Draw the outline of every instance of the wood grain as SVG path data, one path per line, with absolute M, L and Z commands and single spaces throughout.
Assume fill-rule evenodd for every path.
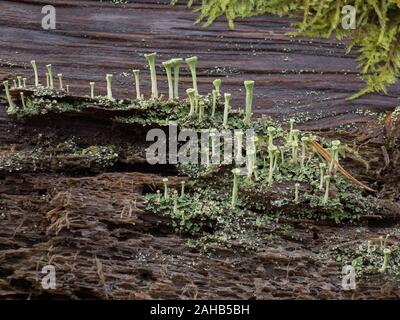
M 150 0 L 132 1 L 125 5 L 116 5 L 108 2 L 60 0 L 0 1 L 0 77 L 4 78 L 13 73 L 20 73 L 33 79 L 29 61 L 35 58 L 44 77 L 44 65 L 51 62 L 55 73 L 63 73 L 72 91 L 78 94 L 89 93 L 89 81 L 95 81 L 97 90 L 105 94 L 105 73 L 115 74 L 113 87 L 116 97 L 134 96 L 133 78 L 130 71 L 133 67 L 142 69 L 142 88 L 148 96 L 150 88 L 149 76 L 143 54 L 155 51 L 158 55 L 160 92 L 167 94 L 166 81 L 160 62 L 173 57 L 184 57 L 195 55 L 199 57 L 198 73 L 201 93 L 206 93 L 212 89 L 211 81 L 218 77 L 223 78 L 223 90 L 232 93 L 235 105 L 244 104 L 243 81 L 249 79 L 256 80 L 255 112 L 267 114 L 279 118 L 297 115 L 310 122 L 304 128 L 327 128 L 343 124 L 364 121 L 364 117 L 353 113 L 357 110 L 389 111 L 399 104 L 400 85 L 393 86 L 388 95 L 371 94 L 351 103 L 345 99 L 363 87 L 363 82 L 357 78 L 356 53 L 345 55 L 345 44 L 330 40 L 291 38 L 285 34 L 290 30 L 291 20 L 267 15 L 236 22 L 236 30 L 228 30 L 223 18 L 207 29 L 193 25 L 196 15 L 182 5 L 174 7 L 168 6 L 169 0 L 160 1 Z M 41 8 L 49 3 L 56 7 L 57 29 L 49 32 L 41 28 Z M 186 67 L 183 71 L 183 89 L 190 86 L 191 80 Z

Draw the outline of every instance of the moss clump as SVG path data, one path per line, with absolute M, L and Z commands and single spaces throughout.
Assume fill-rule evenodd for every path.
M 399 26 L 400 4 L 398 0 L 346 0 L 329 1 L 311 0 L 254 0 L 250 1 L 236 0 L 189 0 L 189 6 L 199 4 L 200 15 L 197 22 L 206 21 L 204 26 L 209 26 L 220 16 L 225 15 L 231 28 L 233 28 L 235 19 L 248 17 L 269 13 L 281 16 L 287 15 L 301 17 L 301 21 L 294 24 L 297 28 L 295 35 L 330 37 L 332 35 L 341 40 L 346 38 L 350 40 L 349 51 L 356 45 L 359 49 L 359 55 L 358 59 L 362 79 L 366 82 L 367 86 L 351 98 L 356 98 L 364 94 L 372 92 L 386 92 L 388 86 L 395 83 L 400 75 L 400 30 Z M 352 5 L 356 11 L 356 29 L 346 29 L 342 28 L 342 8 L 346 5 Z M 172 0 L 173 5 L 179 1 Z
M 370 240 L 360 240 L 346 244 L 334 246 L 328 251 L 321 253 L 321 258 L 329 257 L 333 259 L 340 265 L 352 265 L 355 269 L 357 275 L 359 276 L 383 273 L 387 276 L 399 279 L 400 277 L 400 248 L 398 244 L 390 244 L 378 239 L 374 239 Z M 390 257 L 388 255 L 384 271 L 382 268 L 385 258 L 385 251 L 390 250 Z
M 63 100 L 65 93 L 60 91 L 53 90 L 45 87 L 39 86 L 32 95 L 27 96 L 25 99 L 25 107 L 19 108 L 15 112 L 18 118 L 28 117 L 46 114 L 50 112 L 56 112 L 79 111 L 83 106 L 83 104 L 78 102 L 76 103 L 71 103 Z
M 269 222 L 272 230 L 276 227 L 272 223 L 273 217 L 266 214 L 258 214 L 240 205 L 233 209 L 231 205 L 231 194 L 222 190 L 217 190 L 209 188 L 204 188 L 195 192 L 186 193 L 182 196 L 172 192 L 168 198 L 160 197 L 155 193 L 147 194 L 146 198 L 148 202 L 147 210 L 169 217 L 173 228 L 178 232 L 184 235 L 188 236 L 188 244 L 193 247 L 199 248 L 206 253 L 210 253 L 217 249 L 227 248 L 241 251 L 244 250 L 257 250 L 263 238 L 274 236 L 272 232 L 267 232 L 262 228 Z

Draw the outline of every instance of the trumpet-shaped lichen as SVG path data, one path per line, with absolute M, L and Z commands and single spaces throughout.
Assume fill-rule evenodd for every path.
M 181 181 L 181 193 L 180 197 L 183 198 L 184 198 L 185 192 L 185 181 Z
M 22 77 L 21 76 L 17 76 L 18 88 L 22 88 Z
M 95 87 L 95 82 L 90 82 L 90 95 L 91 99 L 94 99 L 95 97 L 95 91 L 94 93 Z
M 383 250 L 384 256 L 384 260 L 382 266 L 379 270 L 379 272 L 384 273 L 385 273 L 386 270 L 388 266 L 389 261 L 389 257 L 391 253 L 391 250 L 387 248 L 384 248 Z
M 162 62 L 166 72 L 168 85 L 169 99 L 170 101 L 174 99 L 174 88 L 172 74 L 172 67 L 173 65 L 172 60 L 167 60 L 169 61 Z
M 195 90 L 192 88 L 190 88 L 186 90 L 187 95 L 188 95 L 190 106 L 189 117 L 193 117 L 195 113 L 195 94 Z
M 24 94 L 23 92 L 20 92 L 21 101 L 23 109 L 26 109 L 25 99 Z
M 324 176 L 325 186 L 325 192 L 322 203 L 325 204 L 327 203 L 329 199 L 330 185 L 331 176 L 330 175 L 326 175 Z
M 163 181 L 162 179 L 164 186 L 164 199 L 168 199 L 169 195 L 168 194 L 168 180 L 169 182 L 168 178 L 163 178 Z
M 34 71 L 35 85 L 35 87 L 38 87 L 39 85 L 39 77 L 38 72 L 37 65 L 35 60 L 32 60 L 31 63 L 32 66 Z
M 142 99 L 140 91 L 140 70 L 137 69 L 133 69 L 132 72 L 134 76 L 135 82 L 136 98 L 137 100 L 141 100 Z
M 196 67 L 198 59 L 196 56 L 195 56 L 185 59 L 186 64 L 188 65 L 192 76 L 193 88 L 195 90 L 196 94 L 198 94 L 197 79 Z
M 299 183 L 295 183 L 295 198 L 294 200 L 297 205 L 299 202 L 299 191 L 300 185 Z
M 218 94 L 217 90 L 212 90 L 212 99 L 213 97 L 212 104 L 212 108 L 211 117 L 214 118 L 215 116 L 216 109 L 218 98 Z
M 46 66 L 49 82 L 48 87 L 53 90 L 54 88 L 53 78 L 52 71 L 52 66 L 53 65 L 50 64 L 46 65 Z
M 112 74 L 108 74 L 106 75 L 107 89 L 107 99 L 112 100 L 113 100 L 112 87 L 112 82 L 113 76 Z
M 175 99 L 179 99 L 179 84 L 180 68 L 183 61 L 183 59 L 181 58 L 176 58 L 171 60 L 173 68 L 174 74 L 174 97 Z
M 238 198 L 238 178 L 240 173 L 240 169 L 237 168 L 232 170 L 233 176 L 233 182 L 232 195 L 232 199 L 231 204 L 232 208 L 235 208 L 237 204 Z
M 226 93 L 224 94 L 225 102 L 224 107 L 223 122 L 223 126 L 226 128 L 228 124 L 228 119 L 229 113 L 231 106 L 230 108 L 231 95 L 230 93 Z
M 213 81 L 213 85 L 218 95 L 219 97 L 221 93 L 221 86 L 222 82 L 221 79 L 216 79 Z
M 8 106 L 7 112 L 10 113 L 14 113 L 15 111 L 15 107 L 11 98 L 11 97 L 9 89 L 9 83 L 8 81 L 4 81 L 3 83 L 7 99 L 9 107 Z
M 156 53 L 153 53 L 149 54 L 145 54 L 144 56 L 146 59 L 149 65 L 151 77 L 151 84 L 152 98 L 156 99 L 159 97 L 158 92 L 157 76 L 156 69 Z
M 57 76 L 59 80 L 59 89 L 62 90 L 63 90 L 63 76 L 60 72 L 58 75 L 57 73 Z
M 246 110 L 246 115 L 244 121 L 245 124 L 248 125 L 250 124 L 252 112 L 253 98 L 254 90 L 254 86 L 255 82 L 253 81 L 245 81 L 244 83 L 246 91 L 246 107 L 245 112 Z

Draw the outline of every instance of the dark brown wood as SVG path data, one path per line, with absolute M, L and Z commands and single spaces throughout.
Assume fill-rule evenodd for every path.
M 291 20 L 267 15 L 236 22 L 236 30 L 228 30 L 223 18 L 207 29 L 193 25 L 196 15 L 182 5 L 174 7 L 169 6 L 169 0 L 159 1 L 132 1 L 125 5 L 117 5 L 105 2 L 94 1 L 50 0 L 45 2 L 37 0 L 0 1 L 0 42 L 0 77 L 4 78 L 13 73 L 21 73 L 33 80 L 29 61 L 34 59 L 38 62 L 43 82 L 45 64 L 51 63 L 55 73 L 63 73 L 67 84 L 78 94 L 89 94 L 89 81 L 96 81 L 96 89 L 105 92 L 105 73 L 114 73 L 114 94 L 121 98 L 134 96 L 133 78 L 130 71 L 133 67 L 142 69 L 142 89 L 148 96 L 150 87 L 149 76 L 143 54 L 155 51 L 158 55 L 160 91 L 167 94 L 165 79 L 161 61 L 174 57 L 185 57 L 196 54 L 199 58 L 199 79 L 201 94 L 212 90 L 211 81 L 217 77 L 223 78 L 223 90 L 231 92 L 236 105 L 244 104 L 243 81 L 250 78 L 256 81 L 255 112 L 268 114 L 278 118 L 299 115 L 312 120 L 311 128 L 318 128 L 317 122 L 323 128 L 360 121 L 359 116 L 353 114 L 357 109 L 379 111 L 390 110 L 399 104 L 399 85 L 394 86 L 388 95 L 371 94 L 351 103 L 345 100 L 364 86 L 357 76 L 356 53 L 345 55 L 345 44 L 329 40 L 292 38 L 286 35 L 290 28 Z M 57 29 L 52 31 L 43 30 L 41 26 L 41 9 L 46 3 L 56 6 Z M 182 72 L 184 89 L 190 85 L 191 80 L 187 68 Z
M 320 134 L 329 140 L 338 139 L 350 146 L 369 162 L 369 171 L 351 157 L 343 159 L 342 165 L 360 181 L 379 190 L 380 223 L 373 225 L 378 216 L 371 212 L 364 219 L 370 223 L 333 225 L 332 221 L 303 219 L 295 207 L 264 225 L 259 252 L 238 252 L 222 247 L 209 257 L 187 246 L 187 237 L 176 232 L 169 225 L 170 219 L 146 210 L 145 193 L 163 188 L 162 176 L 168 176 L 171 189 L 180 185 L 175 166 L 149 166 L 144 159 L 144 139 L 135 127 L 103 121 L 116 111 L 100 112 L 93 107 L 79 114 L 49 114 L 17 121 L 6 113 L 4 96 L 0 94 L 0 299 L 232 299 L 359 299 L 400 298 L 399 280 L 378 273 L 363 277 L 357 275 L 357 291 L 343 291 L 340 286 L 343 262 L 327 254 L 335 247 L 351 251 L 369 240 L 378 247 L 380 236 L 390 233 L 389 246 L 398 241 L 400 152 L 394 147 L 387 150 L 390 162 L 385 164 L 381 146 L 390 146 L 398 132 L 391 120 L 383 126 L 354 111 L 358 109 L 380 111 L 389 110 L 398 105 L 399 84 L 387 95 L 370 95 L 352 103 L 344 100 L 364 85 L 357 78 L 355 54 L 345 56 L 345 45 L 329 40 L 292 39 L 284 34 L 289 31 L 290 20 L 267 15 L 238 22 L 234 31 L 227 30 L 223 18 L 207 30 L 192 25 L 196 15 L 183 6 L 169 7 L 169 0 L 132 1 L 126 5 L 114 5 L 108 2 L 68 0 L 30 0 L 2 1 L 0 7 L 0 81 L 22 73 L 33 83 L 33 73 L 29 63 L 33 58 L 38 62 L 42 82 L 46 63 L 52 63 L 54 74 L 62 73 L 74 96 L 89 94 L 89 81 L 96 81 L 96 91 L 105 94 L 105 73 L 114 73 L 113 95 L 121 99 L 135 97 L 131 68 L 142 68 L 142 90 L 148 97 L 150 85 L 143 54 L 155 51 L 159 54 L 158 64 L 171 57 L 199 56 L 199 78 L 201 94 L 211 90 L 211 81 L 220 76 L 223 80 L 223 90 L 232 92 L 236 107 L 244 102 L 243 80 L 256 80 L 255 111 L 280 118 L 296 115 L 306 118 L 301 128 L 315 130 L 350 123 L 363 123 L 357 129 L 340 132 L 332 130 Z M 113 145 L 118 155 L 117 165 L 104 167 L 85 152 L 89 148 Z M 41 7 L 51 3 L 57 7 L 57 30 L 49 32 L 41 28 Z M 41 285 L 41 267 L 51 263 L 57 268 L 57 291 L 45 291 Z M 254 204 L 259 204 L 261 195 L 274 201 L 283 195 L 278 188 L 268 193 L 253 193 Z M 190 74 L 184 69 L 181 92 L 191 84 Z M 160 92 L 167 93 L 164 75 L 160 77 Z M 66 145 L 75 142 L 76 150 Z

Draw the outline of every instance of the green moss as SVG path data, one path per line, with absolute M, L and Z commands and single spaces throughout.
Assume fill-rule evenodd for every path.
M 13 173 L 17 173 L 23 171 L 31 171 L 35 172 L 42 169 L 48 171 L 53 164 L 56 163 L 61 167 L 67 163 L 69 159 L 77 159 L 82 167 L 83 168 L 93 167 L 102 168 L 108 168 L 113 166 L 119 157 L 116 147 L 112 145 L 98 146 L 92 146 L 83 149 L 77 145 L 73 139 L 70 139 L 53 147 L 47 148 L 43 146 L 36 146 L 30 150 L 19 151 L 8 156 L 4 156 L 0 161 L 0 172 L 4 172 L 8 174 Z
M 306 0 L 253 0 L 249 1 L 237 0 L 189 0 L 189 6 L 198 5 L 199 16 L 196 22 L 205 21 L 205 27 L 211 24 L 219 17 L 225 14 L 230 28 L 234 28 L 234 20 L 269 13 L 281 16 L 289 16 L 302 17 L 301 21 L 294 24 L 297 29 L 294 35 L 328 37 L 333 35 L 339 40 L 350 38 L 349 51 L 356 45 L 359 54 L 358 59 L 361 77 L 366 83 L 366 87 L 351 98 L 356 98 L 364 94 L 372 92 L 386 92 L 389 85 L 394 84 L 400 75 L 400 30 L 399 26 L 400 4 L 398 0 L 372 0 L 366 1 L 362 0 L 334 1 Z M 341 26 L 342 18 L 341 9 L 346 5 L 354 5 L 357 14 L 356 21 L 357 25 L 355 30 L 346 30 Z M 173 5 L 179 1 L 172 0 Z
M 348 244 L 343 244 L 334 246 L 328 251 L 320 254 L 322 258 L 330 257 L 336 261 L 340 266 L 351 265 L 355 268 L 357 276 L 377 274 L 379 273 L 384 261 L 384 251 L 386 247 L 381 245 L 378 241 L 357 240 Z M 387 260 L 387 265 L 384 271 L 385 276 L 394 277 L 400 280 L 400 248 L 398 244 L 394 244 L 392 245 L 387 245 L 391 252 Z
M 175 195 L 166 199 L 158 197 L 156 193 L 145 195 L 148 201 L 147 210 L 166 216 L 170 218 L 172 227 L 178 232 L 189 237 L 188 242 L 193 247 L 199 248 L 204 252 L 211 252 L 218 248 L 230 248 L 238 250 L 256 250 L 260 244 L 260 240 L 273 234 L 263 232 L 262 227 L 273 218 L 266 214 L 262 216 L 255 213 L 245 208 L 239 204 L 237 208 L 233 209 L 231 205 L 231 194 L 222 190 L 217 190 L 209 188 L 204 188 L 193 193 L 187 193 L 182 197 L 179 195 Z M 174 211 L 174 203 L 177 205 Z

